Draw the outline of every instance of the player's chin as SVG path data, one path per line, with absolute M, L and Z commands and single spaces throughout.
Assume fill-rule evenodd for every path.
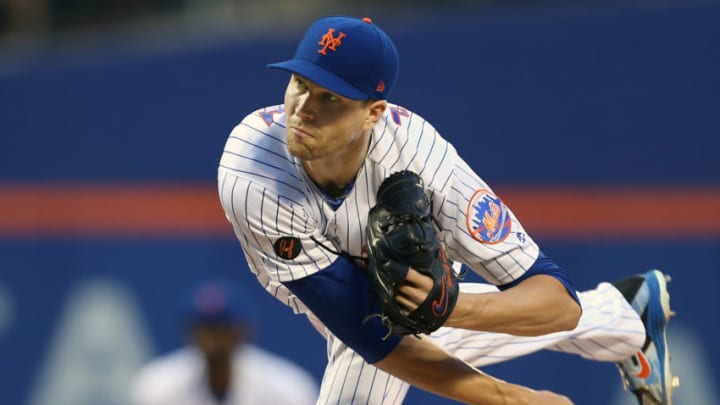
M 309 147 L 291 136 L 288 137 L 287 148 L 289 153 L 299 159 L 304 160 L 312 160 L 314 157 L 314 155 Z

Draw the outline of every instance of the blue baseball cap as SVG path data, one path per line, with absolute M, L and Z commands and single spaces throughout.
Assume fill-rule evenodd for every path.
M 372 99 L 376 100 L 387 99 L 397 79 L 399 68 L 399 57 L 396 49 L 390 38 L 368 18 L 359 19 L 345 16 L 329 16 L 321 19 L 312 24 L 300 42 L 293 59 L 268 65 L 268 67 L 287 71 L 303 77 L 335 93 L 348 98 L 358 100 Z
M 247 292 L 235 282 L 222 278 L 205 280 L 195 285 L 188 297 L 184 300 L 185 304 L 184 312 L 186 319 L 192 323 L 203 323 L 226 324 L 232 323 L 252 325 L 255 321 L 254 306 Z

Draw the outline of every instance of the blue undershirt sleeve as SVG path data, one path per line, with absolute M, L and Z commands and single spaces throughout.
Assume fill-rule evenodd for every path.
M 548 275 L 556 279 L 561 282 L 567 291 L 576 302 L 580 305 L 580 302 L 576 291 L 567 273 L 563 270 L 551 259 L 545 256 L 544 253 L 540 252 L 535 262 L 524 275 L 510 283 L 498 287 L 501 291 L 512 287 L 532 276 L 542 274 Z
M 331 332 L 371 364 L 383 359 L 390 353 L 401 340 L 402 336 L 390 335 L 387 339 L 383 339 L 389 331 L 377 316 L 365 320 L 368 315 L 379 314 L 380 310 L 365 274 L 350 259 L 340 256 L 332 265 L 307 277 L 283 283 L 295 295 L 320 319 Z

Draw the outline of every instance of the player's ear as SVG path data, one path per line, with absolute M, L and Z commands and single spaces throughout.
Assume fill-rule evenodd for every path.
M 364 123 L 363 128 L 365 130 L 370 130 L 378 121 L 382 116 L 387 107 L 387 102 L 384 100 L 368 100 L 368 114 Z

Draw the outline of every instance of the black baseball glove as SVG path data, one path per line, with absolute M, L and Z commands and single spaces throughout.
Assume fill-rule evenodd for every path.
M 382 313 L 378 314 L 389 329 L 388 336 L 392 333 L 398 335 L 429 333 L 439 328 L 449 316 L 455 305 L 458 295 L 458 279 L 437 236 L 437 223 L 432 213 L 430 202 L 424 191 L 422 179 L 412 171 L 401 171 L 391 175 L 383 181 L 378 190 L 376 206 L 370 210 L 366 230 L 366 241 L 368 257 L 367 274 L 377 295 Z M 415 309 L 408 313 L 395 302 L 396 287 L 405 282 L 409 267 L 432 278 L 435 284 L 425 300 Z

